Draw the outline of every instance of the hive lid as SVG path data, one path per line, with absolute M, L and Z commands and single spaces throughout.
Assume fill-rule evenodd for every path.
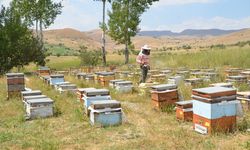
M 121 103 L 115 100 L 104 100 L 100 101 L 95 101 L 91 102 L 91 107 L 94 109 L 98 109 L 113 108 L 121 108 Z
M 175 103 L 178 105 L 186 105 L 193 104 L 193 100 L 184 100 L 186 101 L 181 101 Z
M 238 76 L 228 76 L 228 79 L 247 79 L 247 77 L 245 76 L 240 75 Z
M 46 66 L 41 66 L 37 69 L 40 70 L 50 70 L 50 68 Z
M 64 77 L 64 75 L 62 74 L 53 74 L 55 75 L 50 75 L 51 78 Z
M 130 85 L 134 84 L 130 81 L 121 81 L 119 82 L 115 82 L 116 85 L 125 85 L 132 84 Z
M 66 85 L 71 83 L 69 82 L 59 82 L 57 83 L 53 84 L 55 85 Z
M 87 90 L 84 92 L 86 96 L 90 96 L 103 95 L 109 95 L 110 94 L 109 90 L 105 89 L 89 89 L 91 90 Z
M 159 91 L 163 91 L 168 90 L 177 89 L 177 85 L 175 84 L 163 84 L 159 85 L 151 86 L 151 89 L 154 90 Z
M 214 98 L 218 97 L 227 96 L 236 95 L 236 90 L 231 88 L 221 87 L 210 87 L 206 88 L 194 89 L 192 91 L 193 95 L 209 98 Z
M 250 91 L 246 91 L 242 92 L 237 92 L 237 96 L 246 98 L 250 98 Z
M 27 103 L 32 104 L 45 103 L 53 103 L 53 100 L 49 98 L 40 98 L 42 99 L 37 99 L 27 100 Z
M 115 80 L 111 80 L 108 82 L 115 84 L 113 83 L 124 81 L 123 79 L 117 79 Z
M 22 95 L 31 94 L 39 94 L 40 93 L 41 95 L 41 91 L 39 90 L 36 90 L 32 91 L 22 91 L 21 93 Z
M 24 96 L 23 98 L 25 101 L 33 99 L 36 99 L 49 98 L 45 95 L 36 95 L 32 96 Z
M 98 75 L 105 76 L 115 75 L 115 73 L 113 72 L 97 72 L 94 74 Z
M 80 92 L 84 92 L 88 90 L 93 90 L 97 88 L 78 88 L 79 93 Z
M 210 86 L 219 87 L 232 87 L 234 85 L 231 83 L 226 82 L 228 83 L 218 83 L 210 84 Z
M 10 77 L 24 77 L 24 73 L 6 73 L 7 78 Z
M 87 75 L 87 73 L 77 73 L 77 75 L 83 76 Z
M 61 85 L 59 86 L 63 88 L 66 87 L 75 87 L 76 88 L 77 87 L 76 84 L 63 84 L 65 85 Z

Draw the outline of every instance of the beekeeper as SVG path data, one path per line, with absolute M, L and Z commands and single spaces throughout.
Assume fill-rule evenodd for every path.
M 147 45 L 143 45 L 145 46 L 141 47 L 141 50 L 139 54 L 136 59 L 136 62 L 140 65 L 141 71 L 142 75 L 141 73 L 141 78 L 140 83 L 145 83 L 147 78 L 148 70 L 150 70 L 150 64 L 149 66 L 150 58 L 150 54 L 151 48 Z

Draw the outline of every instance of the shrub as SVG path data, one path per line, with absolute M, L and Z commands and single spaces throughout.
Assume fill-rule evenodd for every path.
M 100 62 L 102 58 L 101 59 L 102 55 L 102 54 L 100 50 L 88 50 L 88 48 L 84 46 L 81 46 L 80 49 L 79 54 L 80 52 L 79 57 L 81 61 L 81 65 L 84 66 L 97 66 Z

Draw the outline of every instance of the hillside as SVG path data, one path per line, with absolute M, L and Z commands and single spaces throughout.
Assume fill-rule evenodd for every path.
M 240 41 L 246 41 L 250 40 L 250 29 L 246 29 L 237 31 L 232 30 L 228 31 L 222 30 L 216 30 L 212 29 L 210 30 L 186 30 L 182 32 L 177 36 L 169 36 L 161 34 L 165 36 L 144 36 L 140 33 L 136 37 L 132 38 L 134 44 L 136 49 L 139 49 L 142 45 L 147 44 L 151 45 L 153 48 L 172 47 L 179 47 L 183 45 L 189 45 L 193 47 L 208 46 L 218 44 L 232 44 L 236 43 Z M 101 30 L 94 30 L 86 32 L 82 32 L 77 30 L 67 28 L 65 29 L 51 30 L 45 31 L 44 36 L 45 36 L 45 40 L 47 44 L 57 45 L 62 44 L 66 47 L 77 50 L 81 45 L 85 45 L 91 49 L 96 49 L 101 47 L 101 40 L 102 34 Z M 111 38 L 107 36 L 106 42 L 107 50 L 111 51 L 119 49 L 123 49 L 125 47 L 122 45 L 117 45 Z M 171 33 L 170 31 L 162 31 L 162 34 L 166 32 Z M 160 35 L 160 31 L 158 31 L 159 35 Z

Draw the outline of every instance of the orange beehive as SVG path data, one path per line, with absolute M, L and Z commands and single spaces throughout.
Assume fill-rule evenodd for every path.
M 176 116 L 178 120 L 188 121 L 192 121 L 193 117 L 192 100 L 188 100 L 190 101 L 184 101 L 176 102 Z
M 204 117 L 202 117 L 196 114 L 193 114 L 193 126 L 194 124 L 193 128 L 200 133 L 206 134 L 210 134 L 216 132 L 229 132 L 233 131 L 236 125 L 236 116 L 226 116 L 221 118 L 213 119 L 208 119 Z
M 186 109 L 176 108 L 176 116 L 178 120 L 188 121 L 192 121 L 193 119 L 193 113 L 192 109 Z

